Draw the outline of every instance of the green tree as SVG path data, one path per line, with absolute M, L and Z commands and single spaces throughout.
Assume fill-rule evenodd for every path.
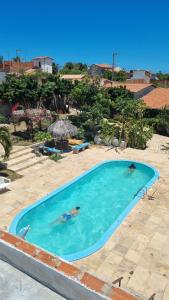
M 126 71 L 122 70 L 118 72 L 114 72 L 113 75 L 113 81 L 124 82 L 128 79 L 128 73 Z M 104 73 L 104 78 L 109 79 L 107 80 L 112 80 L 112 71 L 106 70 Z
M 52 65 L 52 72 L 54 75 L 58 74 L 59 70 L 58 65 L 57 64 L 53 62 Z
M 67 62 L 63 67 L 60 73 L 63 74 L 77 74 L 86 73 L 87 71 L 87 65 L 80 62 L 79 63 Z
M 9 133 L 8 127 L 2 126 L 0 128 L 0 143 L 3 147 L 5 152 L 5 157 L 8 158 L 11 150 L 12 149 L 12 145 L 10 131 Z
M 74 87 L 71 93 L 72 102 L 77 109 L 81 110 L 84 108 L 82 107 L 88 105 L 90 106 L 94 104 L 96 100 L 96 97 L 97 93 L 99 90 L 98 86 L 95 84 L 84 81 L 81 81 Z

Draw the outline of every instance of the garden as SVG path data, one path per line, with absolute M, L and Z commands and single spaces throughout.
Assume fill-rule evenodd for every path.
M 119 146 L 122 143 L 129 147 L 140 149 L 145 149 L 148 141 L 152 136 L 154 132 L 164 135 L 169 136 L 169 114 L 167 108 L 158 111 L 154 111 L 147 109 L 142 100 L 135 100 L 133 94 L 124 87 L 120 87 L 105 89 L 101 87 L 98 80 L 87 79 L 84 81 L 74 83 L 60 78 L 59 75 L 40 73 L 38 72 L 33 75 L 8 75 L 5 82 L 0 85 L 0 104 L 1 108 L 6 107 L 5 113 L 1 110 L 0 119 L 0 142 L 5 150 L 5 158 L 8 158 L 13 144 L 25 146 L 37 142 L 42 142 L 51 141 L 53 137 L 48 130 L 49 126 L 55 122 L 61 120 L 65 120 L 77 127 L 76 138 L 85 141 L 98 144 L 112 145 L 115 139 Z M 9 126 L 3 126 L 6 122 Z

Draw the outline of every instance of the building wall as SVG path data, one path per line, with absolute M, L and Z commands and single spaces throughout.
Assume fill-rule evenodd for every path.
M 48 58 L 43 58 L 45 59 L 34 60 L 34 67 L 40 68 L 39 67 L 39 62 L 41 65 L 41 69 L 43 72 L 52 73 L 52 60 Z
M 137 79 L 136 80 L 140 79 L 144 79 L 144 82 L 149 83 L 150 82 L 150 78 L 146 73 L 146 71 L 142 70 L 137 70 L 133 71 L 133 77 L 132 75 L 131 80 Z
M 104 73 L 104 69 L 103 69 L 98 66 L 94 64 L 90 66 L 89 71 L 90 72 L 88 72 L 90 76 L 95 77 L 103 77 Z

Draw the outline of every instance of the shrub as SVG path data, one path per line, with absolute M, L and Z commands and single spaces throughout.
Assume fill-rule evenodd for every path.
M 84 131 L 83 127 L 79 127 L 81 128 L 78 128 L 76 137 L 78 138 L 76 139 L 84 139 Z
M 49 156 L 50 159 L 56 162 L 61 159 L 64 158 L 59 154 L 53 154 Z
M 52 139 L 52 135 L 50 133 L 41 131 L 39 131 L 35 134 L 34 139 L 36 142 L 40 142 L 51 141 Z

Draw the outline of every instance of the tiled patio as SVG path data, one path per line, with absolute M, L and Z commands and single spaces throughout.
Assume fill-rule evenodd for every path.
M 84 259 L 74 262 L 74 264 L 108 282 L 111 283 L 113 279 L 123 276 L 122 287 L 135 292 L 147 298 L 155 292 L 156 294 L 155 300 L 169 300 L 169 162 L 168 155 L 161 150 L 161 145 L 169 141 L 169 138 L 154 136 L 149 146 L 145 151 L 132 149 L 126 149 L 125 151 L 118 153 L 113 150 L 109 150 L 104 147 L 94 147 L 77 155 L 70 154 L 62 160 L 56 163 L 52 161 L 48 160 L 40 165 L 36 165 L 25 172 L 24 177 L 12 183 L 10 190 L 0 195 L 0 227 L 8 226 L 14 217 L 20 210 L 69 180 L 77 176 L 97 163 L 107 159 L 131 159 L 149 163 L 157 168 L 160 173 L 160 179 L 149 192 L 149 194 L 154 193 L 154 200 L 149 200 L 147 195 L 142 199 L 132 211 L 123 223 L 102 249 L 94 254 Z

